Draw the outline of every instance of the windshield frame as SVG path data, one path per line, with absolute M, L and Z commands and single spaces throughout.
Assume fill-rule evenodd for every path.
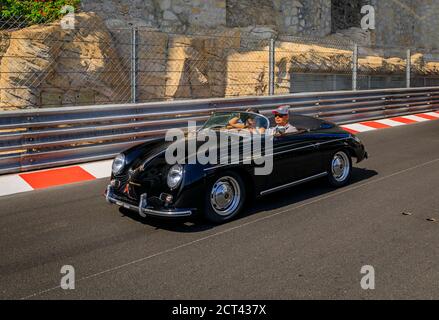
M 223 115 L 230 114 L 245 114 L 252 115 L 255 117 L 259 117 L 265 120 L 266 126 L 265 128 L 266 130 L 270 129 L 270 122 L 268 118 L 264 115 L 260 113 L 257 113 L 245 111 L 233 110 L 235 111 L 222 111 L 214 112 L 199 130 L 212 129 L 210 128 L 206 128 L 205 126 L 212 117 L 223 114 Z

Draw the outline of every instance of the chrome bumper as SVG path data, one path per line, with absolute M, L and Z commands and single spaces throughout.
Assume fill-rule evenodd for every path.
M 122 201 L 116 198 L 113 191 L 113 188 L 110 184 L 107 189 L 105 194 L 107 202 L 111 204 L 115 204 L 128 209 L 138 212 L 140 216 L 145 217 L 149 216 L 166 217 L 185 217 L 193 215 L 191 210 L 181 210 L 177 209 L 171 210 L 159 210 L 148 207 L 147 202 L 147 195 L 142 193 L 140 201 L 138 206 L 133 205 L 129 203 Z

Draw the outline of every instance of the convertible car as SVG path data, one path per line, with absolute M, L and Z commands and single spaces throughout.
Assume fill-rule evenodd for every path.
M 352 158 L 359 162 L 368 157 L 360 139 L 333 123 L 312 117 L 297 115 L 290 112 L 290 123 L 298 129 L 294 134 L 274 131 L 273 119 L 257 113 L 239 112 L 219 112 L 213 114 L 202 129 L 220 133 L 228 132 L 232 135 L 244 130 L 252 131 L 251 137 L 272 135 L 271 151 L 261 148 L 261 152 L 271 157 L 272 167 L 268 175 L 255 174 L 255 169 L 262 166 L 253 161 L 244 162 L 242 156 L 238 162 L 222 163 L 179 162 L 170 164 L 166 160 L 166 151 L 173 143 L 161 138 L 138 145 L 119 154 L 113 161 L 111 181 L 106 190 L 105 195 L 108 202 L 137 212 L 143 217 L 149 216 L 170 217 L 185 217 L 197 214 L 201 214 L 213 223 L 222 223 L 230 220 L 241 212 L 246 201 L 254 197 L 259 197 L 312 180 L 326 177 L 327 181 L 335 187 L 342 187 L 348 183 L 352 173 Z M 185 134 L 180 143 L 188 143 L 193 137 L 189 134 Z M 232 123 L 243 123 L 240 129 L 231 126 Z M 202 143 L 196 142 L 196 149 L 200 148 Z M 186 159 L 189 153 L 185 153 Z

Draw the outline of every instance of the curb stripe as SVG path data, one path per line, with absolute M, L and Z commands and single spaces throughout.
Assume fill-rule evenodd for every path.
M 412 124 L 417 122 L 416 120 L 408 119 L 410 118 L 401 117 L 397 117 L 395 118 L 391 118 L 391 120 L 392 120 L 406 124 Z
M 72 167 L 62 168 L 31 173 L 21 174 L 18 175 L 25 181 L 34 189 L 41 189 L 54 186 L 58 186 L 78 182 L 84 181 L 95 180 L 96 178 L 85 170 L 78 166 L 74 166 Z
M 390 125 L 385 124 L 378 122 L 371 121 L 367 122 L 363 122 L 360 124 L 364 125 L 377 129 L 383 129 L 391 127 Z
M 8 175 L 4 176 L 0 176 L 0 196 L 2 196 L 19 193 L 23 192 L 32 191 L 33 189 L 29 184 L 18 175 Z
M 80 166 L 83 169 L 92 175 L 97 179 L 109 177 L 110 175 L 113 160 L 109 160 L 105 161 L 85 164 Z
M 437 118 L 433 116 L 426 114 L 418 114 L 417 117 L 418 117 L 429 120 L 436 120 Z
M 439 118 L 439 112 L 430 112 L 428 113 L 424 113 L 427 115 L 432 116 L 436 118 Z
M 380 120 L 377 120 L 373 122 L 380 123 L 386 125 L 390 126 L 388 127 L 392 127 L 401 126 L 405 124 L 400 122 L 399 122 L 389 119 L 384 119 Z
M 348 133 L 355 134 L 359 132 L 354 130 L 353 130 L 344 126 L 342 126 L 344 130 L 350 132 Z
M 359 132 L 364 132 L 376 130 L 376 128 L 375 128 L 361 124 L 362 123 L 357 123 L 355 124 L 350 124 L 342 126 L 343 129 L 347 129 L 346 128 Z
M 403 118 L 415 121 L 416 122 L 423 122 L 428 121 L 427 119 L 420 117 L 417 115 L 412 115 L 408 116 L 403 116 Z

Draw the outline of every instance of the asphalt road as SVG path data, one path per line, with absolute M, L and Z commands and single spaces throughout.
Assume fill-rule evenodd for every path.
M 359 134 L 366 145 L 371 158 L 357 166 L 352 184 L 342 189 L 331 189 L 320 180 L 277 193 L 256 202 L 242 218 L 221 226 L 212 226 L 198 220 L 190 223 L 143 220 L 107 204 L 102 196 L 106 179 L 0 198 L 0 298 L 57 299 L 278 299 L 312 298 L 321 299 L 439 298 L 439 222 L 430 222 L 428 218 L 439 218 L 439 121 L 424 123 Z M 75 267 L 76 290 L 60 290 L 61 268 L 64 264 Z M 375 290 L 361 290 L 361 268 L 364 264 L 375 267 Z M 413 215 L 402 215 L 406 210 Z

